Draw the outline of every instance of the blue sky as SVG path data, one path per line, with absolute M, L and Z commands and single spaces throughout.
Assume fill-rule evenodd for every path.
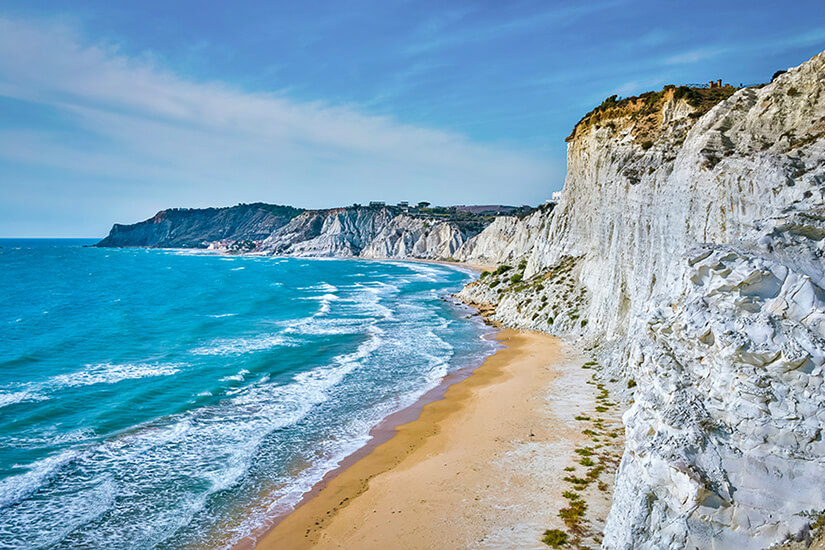
M 611 94 L 632 95 L 670 83 L 681 84 L 720 78 L 738 84 L 768 81 L 775 70 L 799 64 L 825 48 L 825 1 L 707 2 L 597 1 L 381 2 L 144 1 L 0 2 L 0 236 L 103 236 L 113 222 L 136 222 L 165 207 L 226 205 L 258 201 L 325 207 L 375 200 L 425 200 L 440 204 L 495 203 L 538 204 L 563 185 L 567 134 L 583 114 Z

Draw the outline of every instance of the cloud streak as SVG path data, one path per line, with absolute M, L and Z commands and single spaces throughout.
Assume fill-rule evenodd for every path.
M 352 106 L 298 101 L 272 93 L 251 93 L 220 82 L 198 82 L 168 70 L 148 56 L 127 57 L 114 45 L 89 42 L 77 29 L 61 23 L 0 18 L 0 97 L 21 101 L 35 109 L 48 109 L 59 113 L 60 127 L 38 125 L 24 128 L 0 125 L 0 163 L 50 168 L 67 176 L 59 181 L 39 180 L 25 183 L 31 193 L 20 193 L 20 182 L 0 177 L 0 188 L 17 186 L 16 199 L 32 206 L 63 194 L 94 193 L 114 181 L 143 198 L 134 207 L 133 218 L 147 217 L 150 206 L 222 204 L 253 200 L 265 200 L 317 207 L 374 199 L 434 200 L 448 202 L 507 201 L 512 183 L 535 189 L 545 185 L 555 168 L 544 158 L 500 146 L 475 142 L 453 132 L 402 123 L 392 118 L 367 114 Z M 74 181 L 71 189 L 60 181 Z

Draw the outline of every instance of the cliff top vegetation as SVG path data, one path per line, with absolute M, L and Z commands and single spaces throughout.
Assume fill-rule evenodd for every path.
M 695 110 L 689 116 L 695 120 L 710 110 L 713 106 L 729 97 L 740 88 L 729 85 L 710 88 L 666 85 L 662 91 L 650 91 L 637 96 L 623 98 L 613 95 L 604 100 L 601 104 L 583 116 L 565 141 L 570 142 L 587 129 L 594 126 L 607 125 L 615 128 L 616 124 L 612 121 L 625 118 L 631 122 L 639 125 L 640 130 L 644 129 L 645 131 L 634 132 L 634 138 L 646 144 L 642 137 L 649 137 L 651 127 L 661 123 L 663 106 L 668 102 L 683 100 Z

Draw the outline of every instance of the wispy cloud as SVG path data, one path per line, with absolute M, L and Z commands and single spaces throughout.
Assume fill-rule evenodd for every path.
M 685 52 L 665 58 L 662 62 L 665 65 L 676 65 L 696 63 L 715 57 L 725 52 L 725 48 L 706 48 L 704 49 L 698 49 Z
M 825 28 L 810 31 L 805 33 L 782 36 L 764 37 L 757 41 L 742 41 L 734 44 L 722 42 L 703 48 L 694 49 L 663 58 L 662 65 L 675 65 L 699 63 L 721 56 L 739 54 L 743 52 L 757 53 L 761 52 L 776 53 L 796 48 L 805 48 L 815 46 L 822 47 L 825 43 Z
M 553 6 L 539 13 L 508 18 L 494 17 L 475 24 L 470 20 L 477 10 L 457 10 L 428 20 L 419 28 L 415 38 L 407 47 L 405 51 L 410 55 L 426 54 L 438 50 L 468 44 L 493 40 L 512 35 L 520 35 L 529 29 L 539 29 L 547 31 L 568 25 L 590 14 L 622 5 L 627 0 L 605 0 L 598 2 L 578 3 L 562 6 Z
M 128 180 L 156 199 L 170 204 L 210 202 L 262 199 L 318 206 L 368 198 L 431 198 L 459 202 L 470 185 L 483 200 L 505 200 L 509 194 L 506 183 L 519 182 L 528 187 L 542 185 L 554 169 L 544 158 L 494 145 L 478 143 L 452 132 L 402 123 L 392 118 L 369 115 L 352 106 L 297 101 L 274 94 L 248 92 L 220 82 L 198 82 L 167 70 L 149 55 L 136 58 L 123 55 L 116 46 L 91 42 L 75 29 L 60 23 L 0 18 L 0 96 L 58 111 L 73 130 L 90 136 L 91 146 L 73 143 L 50 127 L 15 128 L 0 126 L 0 161 L 64 169 L 67 174 L 119 181 Z M 13 183 L 0 179 L 0 189 Z M 48 193 L 45 187 L 34 192 Z

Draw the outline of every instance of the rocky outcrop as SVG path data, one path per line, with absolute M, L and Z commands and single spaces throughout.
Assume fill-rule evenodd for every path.
M 510 264 L 463 290 L 465 300 L 496 306 L 495 318 L 504 323 L 579 338 L 604 364 L 603 378 L 621 380 L 629 410 L 624 415 L 627 437 L 604 541 L 605 548 L 764 548 L 806 528 L 805 511 L 825 509 L 824 388 L 825 340 L 825 53 L 764 85 L 712 96 L 674 87 L 625 102 L 608 101 L 576 125 L 568 150 L 568 172 L 562 198 L 554 211 L 495 223 L 457 251 L 461 259 Z
M 158 212 L 153 218 L 131 225 L 115 224 L 107 237 L 95 245 L 103 247 L 205 248 L 218 242 L 227 245 L 242 241 L 260 241 L 303 211 L 287 206 L 253 203 L 224 208 L 188 209 L 171 209 Z

